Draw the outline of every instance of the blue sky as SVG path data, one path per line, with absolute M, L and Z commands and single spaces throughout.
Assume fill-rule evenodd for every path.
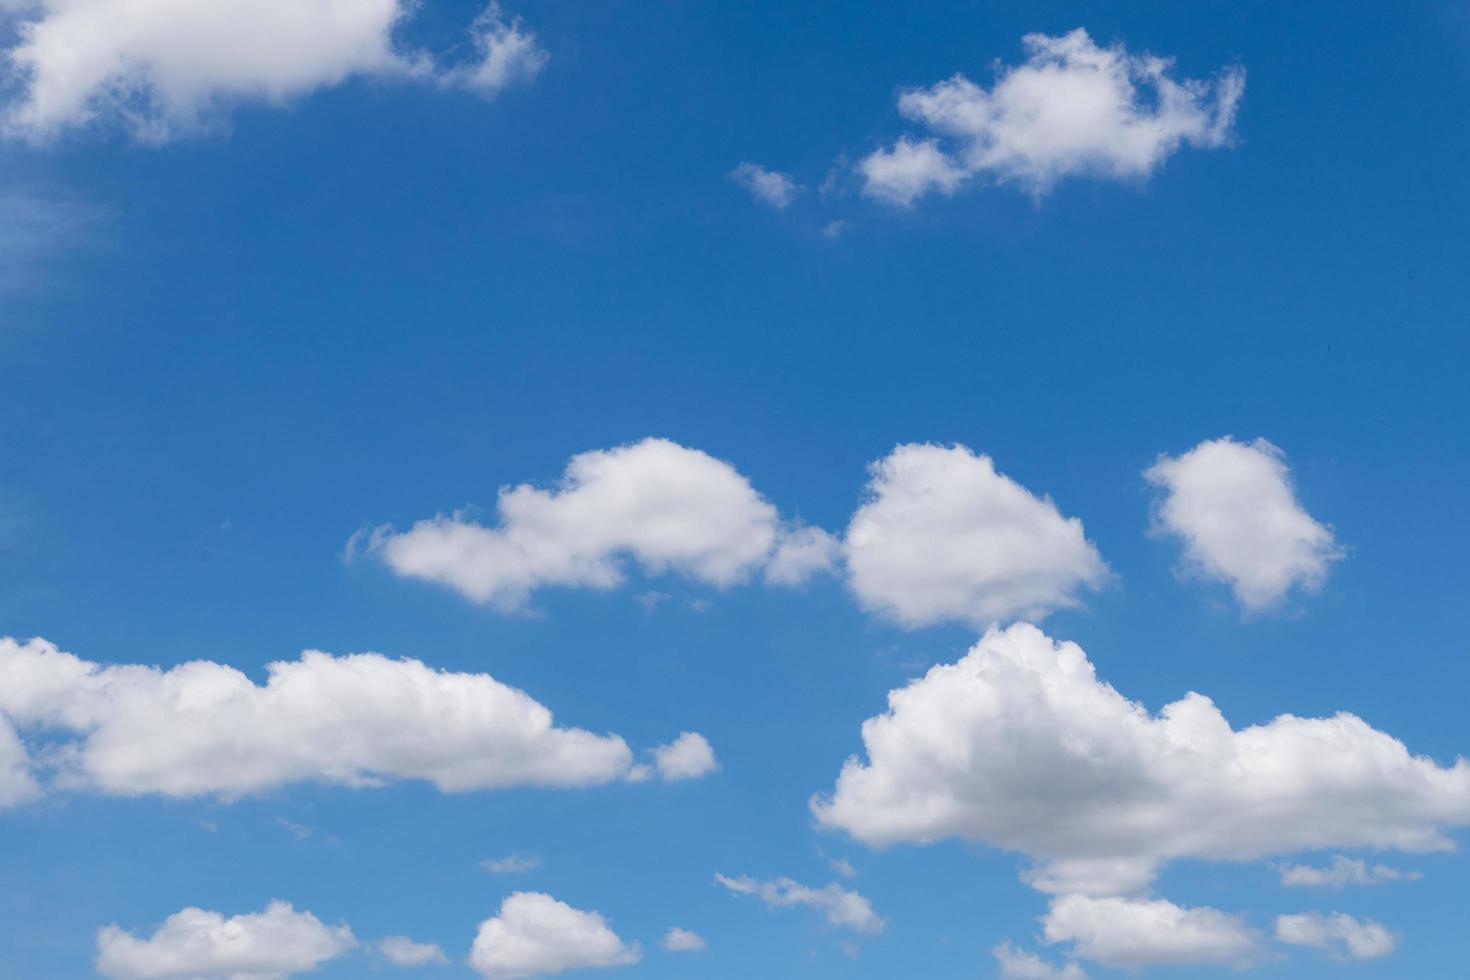
M 142 949 L 111 976 L 271 975 L 297 967 L 162 964 L 165 921 L 187 907 L 240 917 L 286 901 L 321 976 L 477 976 L 467 957 L 483 922 L 517 923 L 513 894 L 554 896 L 547 963 L 636 977 L 1001 977 L 1001 942 L 1046 965 L 1012 964 L 1010 976 L 1302 977 L 1451 977 L 1470 972 L 1462 934 L 1468 870 L 1458 851 L 1403 844 L 1415 832 L 1461 846 L 1470 820 L 1466 573 L 1467 395 L 1470 16 L 1457 4 L 1218 3 L 819 5 L 509 3 L 488 18 L 480 4 L 427 0 L 395 22 L 391 1 L 342 3 L 368 40 L 343 55 L 319 29 L 297 48 L 270 4 L 219 4 L 225 54 L 197 59 L 199 26 L 171 4 L 92 0 L 97 35 L 71 34 L 59 0 L 6 10 L 5 136 L 0 142 L 0 636 L 0 716 L 19 733 L 34 791 L 0 813 L 0 974 L 30 979 L 97 976 L 102 928 L 115 924 Z M 312 746 L 226 714 L 186 776 L 157 760 L 194 738 L 162 712 L 131 758 L 159 781 L 127 784 L 90 754 L 122 698 L 59 687 L 49 723 L 15 691 L 36 636 L 97 665 L 223 664 L 265 685 L 267 663 L 372 652 L 522 689 L 566 727 L 625 739 L 629 753 L 582 786 L 442 789 L 418 775 L 367 788 L 326 772 Z M 1082 684 L 1075 703 L 1004 686 L 1047 676 L 1066 657 L 1029 635 L 1003 634 L 1030 658 L 1018 674 L 988 627 L 1022 621 L 1082 648 L 1102 681 L 1151 712 L 1198 691 L 1236 728 L 1349 713 L 1426 761 L 1353 767 L 1368 741 L 1267 747 L 1300 767 L 1263 801 L 1195 787 L 1153 749 L 1157 715 L 1137 735 Z M 1061 38 L 1080 26 L 1113 62 L 1200 82 L 1141 163 L 1121 148 L 1138 134 L 1097 115 L 1097 77 L 1038 96 L 1068 117 L 1063 138 L 987 123 L 975 141 L 900 113 L 899 98 L 963 73 L 984 96 L 1030 57 L 1023 35 Z M 411 536 L 437 514 L 479 542 L 509 528 L 496 491 L 525 484 L 551 506 L 535 540 L 622 573 L 616 585 L 516 548 L 465 564 Z M 929 667 L 966 662 L 986 685 L 894 718 L 916 754 L 886 770 L 861 728 Z M 1044 892 L 1019 876 L 1107 840 L 1110 857 L 1158 859 L 1146 881 Z M 416 723 L 436 740 L 438 710 L 409 721 L 329 686 L 319 692 L 353 721 L 307 703 L 301 716 L 351 746 Z M 905 139 L 933 139 L 955 186 L 898 199 L 864 166 Z M 596 450 L 649 501 L 612 505 L 593 480 L 585 513 L 554 510 L 570 459 Z M 1285 885 L 1280 865 L 1330 868 L 1335 855 L 1417 876 L 1334 888 Z M 775 548 L 804 527 L 830 532 L 809 575 L 796 585 L 766 584 Z M 718 768 L 684 780 L 642 771 L 684 731 L 707 738 Z M 892 780 L 895 796 L 857 794 L 836 823 L 819 815 L 849 756 Z M 398 968 L 375 945 L 389 935 L 440 946 L 448 963 Z M 923 793 L 1014 817 L 968 816 L 926 824 L 913 808 Z M 929 443 L 924 491 L 871 465 Z M 743 162 L 790 181 L 784 208 L 731 177 Z M 465 596 L 444 581 L 459 574 L 529 580 L 524 591 Z M 855 511 L 887 500 L 874 549 L 862 549 Z M 1146 800 L 1169 825 L 1111 842 Z M 1194 493 L 1144 475 L 1163 458 L 1190 469 Z M 825 901 L 852 892 L 881 920 L 835 916 Z M 1160 126 L 1154 84 L 1135 74 L 1138 116 Z M 617 448 L 668 439 L 660 470 Z M 702 936 L 702 952 L 661 948 L 673 926 Z M 268 773 L 244 792 L 220 788 L 257 763 Z M 252 755 L 300 751 L 296 776 Z M 37 123 L 42 92 L 80 91 Z M 492 874 L 481 863 L 515 855 L 536 867 Z M 1018 785 L 990 766 L 1017 745 Z M 664 536 L 655 526 L 672 508 L 694 522 Z M 1056 731 L 1084 762 L 1057 768 Z M 56 50 L 97 60 L 97 84 Z M 1234 830 L 1185 833 L 1216 813 Z M 890 817 L 919 827 L 880 840 Z M 1096 131 L 1079 156 L 1066 134 Z

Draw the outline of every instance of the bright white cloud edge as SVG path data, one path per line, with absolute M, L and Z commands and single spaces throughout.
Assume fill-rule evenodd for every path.
M 487 675 L 437 671 L 416 660 L 361 654 L 340 657 L 309 650 L 299 660 L 269 663 L 263 687 L 232 667 L 202 660 L 166 669 L 140 665 L 105 665 L 83 660 L 39 638 L 23 643 L 0 637 L 0 723 L 69 737 L 46 753 L 55 786 L 121 795 L 210 796 L 231 799 L 305 781 L 364 788 L 407 779 L 427 780 L 445 793 L 526 786 L 579 788 L 638 777 L 631 750 L 620 736 L 557 726 L 550 711 L 525 693 Z M 683 754 L 696 736 L 691 734 L 674 754 L 684 766 L 680 778 L 690 778 L 693 764 Z M 5 729 L 0 728 L 0 752 L 6 751 Z
M 867 197 L 905 207 L 930 193 L 951 194 L 976 176 L 1018 185 L 1037 197 L 1068 177 L 1142 181 L 1184 145 L 1213 149 L 1228 144 L 1244 85 L 1243 70 L 1225 69 L 1214 83 L 1172 77 L 1169 59 L 1128 53 L 1121 45 L 1101 47 L 1081 27 L 1063 35 L 1027 34 L 1022 41 L 1028 57 L 1023 64 L 1000 68 L 994 85 L 987 90 L 959 74 L 931 86 L 907 90 L 898 98 L 901 115 L 927 129 L 925 137 L 902 136 L 890 148 L 875 150 L 857 166 Z

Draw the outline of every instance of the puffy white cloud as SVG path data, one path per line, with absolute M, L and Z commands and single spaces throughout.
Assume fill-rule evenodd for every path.
M 1330 866 L 1324 867 L 1297 864 L 1279 866 L 1278 871 L 1282 885 L 1290 887 L 1312 887 L 1340 889 L 1350 885 L 1375 885 L 1397 880 L 1415 880 L 1423 876 L 1417 871 L 1404 871 L 1381 864 L 1368 865 L 1363 859 L 1352 859 L 1340 854 L 1332 857 Z
M 1315 591 L 1324 580 L 1330 563 L 1344 555 L 1330 529 L 1314 520 L 1297 502 L 1283 452 L 1263 438 L 1247 445 L 1227 437 L 1208 441 L 1177 457 L 1163 457 L 1144 474 L 1149 482 L 1165 491 L 1155 510 L 1155 529 L 1182 539 L 1187 570 L 1206 578 L 1230 584 L 1237 600 L 1247 611 L 1260 612 L 1278 605 L 1295 586 Z
M 1101 48 L 1080 28 L 1060 37 L 1033 33 L 1023 38 L 1027 61 L 1001 71 L 988 91 L 960 74 L 927 88 L 905 90 L 898 102 L 902 115 L 927 127 L 934 137 L 918 140 L 903 136 L 891 149 L 880 149 L 858 164 L 869 196 L 905 206 L 931 191 L 950 194 L 967 179 L 979 175 L 1019 185 L 1039 196 L 1063 178 L 1080 176 L 1136 180 L 1146 178 L 1184 144 L 1210 149 L 1227 143 L 1245 83 L 1240 69 L 1225 70 L 1215 84 L 1171 78 L 1169 59 L 1129 54 L 1121 45 Z
M 17 43 L 4 53 L 22 92 L 4 116 L 10 133 L 45 140 L 66 129 L 94 122 L 122 125 L 141 141 L 158 141 L 211 129 L 225 119 L 231 106 L 245 101 L 278 104 L 356 76 L 435 79 L 487 93 L 536 73 L 545 57 L 532 36 L 490 6 L 471 30 L 480 57 L 476 64 L 442 69 L 422 53 L 402 50 L 394 43 L 393 32 L 414 6 L 406 0 L 219 0 L 210 4 L 185 0 L 38 0 L 21 6 Z
M 150 938 L 141 939 L 113 924 L 98 932 L 96 968 L 104 976 L 137 980 L 271 980 L 313 970 L 357 945 L 348 926 L 327 926 L 309 912 L 296 912 L 289 902 L 272 901 L 263 912 L 225 918 L 220 913 L 188 907 L 170 916 Z
M 525 484 L 501 490 L 497 506 L 500 525 L 488 528 L 457 514 L 421 521 L 402 534 L 382 527 L 370 535 L 366 545 L 396 573 L 449 586 L 471 600 L 511 610 L 523 607 L 534 589 L 549 585 L 611 588 L 624 580 L 621 559 L 630 558 L 651 573 L 675 572 L 721 588 L 739 583 L 776 557 L 772 579 L 791 585 L 819 569 L 822 562 L 800 557 L 815 548 L 810 535 L 782 524 L 776 511 L 732 465 L 667 440 L 652 438 L 608 450 L 582 453 L 570 459 L 560 483 L 551 491 Z
M 1140 900 L 1069 895 L 1056 898 L 1042 921 L 1045 940 L 1049 943 L 1071 942 L 1074 955 L 1107 967 L 1133 968 L 1172 964 L 1246 964 L 1258 951 L 1258 935 L 1238 918 L 1208 907 L 1184 908 L 1164 900 Z
M 642 959 L 637 945 L 626 945 L 597 913 L 581 911 L 542 893 L 516 892 L 505 899 L 497 915 L 481 924 L 470 955 L 470 965 L 486 978 L 515 978 L 557 973 L 566 970 L 629 965 Z
M 1325 950 L 1339 958 L 1361 960 L 1380 957 L 1393 952 L 1396 942 L 1392 933 L 1380 924 L 1371 920 L 1360 920 L 1343 913 L 1324 914 L 1313 912 L 1304 914 L 1279 916 L 1276 921 L 1276 938 L 1283 943 L 1313 947 Z
M 31 799 L 39 795 L 40 789 L 31 773 L 29 755 L 10 722 L 0 713 L 0 810 Z
M 990 951 L 997 961 L 1001 980 L 1086 980 L 1086 973 L 1075 963 L 1070 962 L 1060 966 L 1055 966 L 1033 953 L 1017 949 L 1009 942 L 1005 942 Z
M 1053 609 L 1078 605 L 1077 592 L 1084 587 L 1097 588 L 1106 582 L 1110 573 L 1077 518 L 1064 518 L 1050 498 L 1040 498 L 996 470 L 991 459 L 962 447 L 910 444 L 897 446 L 891 454 L 871 465 L 866 501 L 855 513 L 846 532 L 845 550 L 852 589 L 864 606 L 912 628 L 952 619 L 981 626 L 1016 615 L 1038 617 Z
M 803 189 L 789 174 L 770 170 L 750 162 L 742 162 L 730 173 L 730 177 L 750 194 L 753 199 L 778 210 L 783 210 L 791 204 Z
M 669 929 L 660 942 L 665 950 L 673 952 L 691 952 L 702 951 L 707 948 L 707 943 L 700 935 L 692 931 L 677 927 Z
M 716 873 L 715 881 L 736 894 L 757 896 L 767 908 L 809 907 L 821 912 L 829 925 L 847 928 L 862 933 L 879 933 L 884 927 L 885 921 L 875 912 L 868 898 L 834 883 L 820 889 L 809 887 L 789 878 L 761 881 L 745 876 L 733 878 Z
M 198 660 L 165 670 L 141 665 L 105 666 L 80 659 L 39 638 L 23 644 L 0 637 L 0 713 L 22 729 L 41 728 L 75 735 L 59 752 L 59 782 L 118 794 L 211 795 L 232 798 L 303 780 L 362 787 L 403 779 L 423 779 L 449 793 L 517 786 L 571 787 L 601 784 L 632 776 L 632 753 L 621 737 L 556 726 L 550 711 L 523 692 L 486 675 L 437 671 L 418 661 L 363 654 L 339 657 L 308 650 L 298 661 L 270 663 L 264 687 L 234 668 Z
M 450 961 L 444 952 L 437 944 L 416 942 L 406 936 L 389 936 L 377 942 L 377 949 L 388 961 L 397 966 L 408 967 L 431 965 L 445 965 Z
M 655 765 L 661 778 L 667 781 L 677 781 L 698 778 L 718 770 L 718 763 L 710 743 L 700 734 L 692 732 L 684 732 L 673 742 L 654 750 Z
M 1447 828 L 1470 824 L 1470 763 L 1462 757 L 1446 768 L 1409 752 L 1401 742 L 1347 713 L 1316 719 L 1288 715 L 1235 731 L 1209 698 L 1192 692 L 1155 715 L 1099 680 L 1080 646 L 1054 642 L 1032 624 L 1018 624 L 989 632 L 958 663 L 934 666 L 925 676 L 889 694 L 889 710 L 861 726 L 868 759 L 849 758 L 831 795 L 811 801 L 818 822 L 875 845 L 960 838 L 1019 852 L 1043 863 L 1029 879 L 1044 890 L 1117 894 L 1145 887 L 1159 864 L 1175 858 L 1243 860 L 1312 849 L 1367 847 L 1425 851 L 1450 847 Z
M 940 147 L 936 139 L 914 140 L 903 136 L 891 148 L 877 150 L 859 162 L 858 169 L 864 179 L 864 194 L 894 204 L 907 206 L 931 191 L 952 194 L 968 176 Z

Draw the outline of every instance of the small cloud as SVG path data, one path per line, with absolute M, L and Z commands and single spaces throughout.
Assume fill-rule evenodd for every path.
M 377 948 L 381 955 L 394 965 L 404 967 L 410 967 L 430 965 L 448 965 L 449 959 L 438 944 L 416 942 L 404 936 L 389 936 L 377 942 Z
M 754 163 L 742 162 L 729 175 L 735 182 L 746 190 L 754 200 L 778 210 L 783 210 L 791 205 L 803 189 L 790 175 L 766 169 Z
M 840 239 L 847 231 L 849 227 L 849 222 L 842 220 L 833 220 L 824 225 L 821 230 L 821 234 L 824 238 L 834 241 Z
M 632 597 L 644 610 L 645 614 L 652 614 L 657 607 L 671 598 L 670 594 L 654 590 L 649 590 Z
M 828 863 L 830 868 L 836 873 L 845 878 L 851 879 L 857 877 L 857 871 L 848 860 L 840 858 L 835 859 L 829 859 Z
M 666 781 L 678 781 L 698 778 L 717 770 L 719 766 L 710 743 L 700 733 L 684 732 L 673 743 L 653 749 L 654 761 L 660 777 Z
M 706 941 L 697 933 L 677 927 L 669 929 L 661 941 L 662 948 L 672 952 L 688 952 L 703 951 L 708 947 Z
M 287 819 L 278 817 L 277 822 L 280 826 L 289 832 L 299 840 L 304 840 L 314 836 L 314 830 L 307 826 L 291 821 Z
M 539 856 L 532 854 L 522 854 L 516 853 L 502 858 L 485 860 L 480 862 L 481 870 L 491 874 L 515 874 L 528 872 L 539 868 L 541 864 Z

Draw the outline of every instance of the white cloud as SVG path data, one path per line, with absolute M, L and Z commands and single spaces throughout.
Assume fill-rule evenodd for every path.
M 1283 943 L 1308 946 L 1325 950 L 1337 958 L 1361 960 L 1380 957 L 1393 952 L 1396 944 L 1394 936 L 1382 925 L 1371 920 L 1360 920 L 1343 913 L 1324 914 L 1313 912 L 1304 914 L 1279 916 L 1276 921 L 1276 938 Z
M 517 892 L 505 899 L 497 915 L 481 924 L 470 955 L 470 965 L 487 978 L 517 978 L 556 973 L 567 970 L 628 965 L 639 961 L 642 955 L 637 946 L 625 944 L 597 913 L 578 910 L 545 894 Z
M 527 872 L 540 867 L 541 862 L 539 856 L 533 855 L 512 854 L 503 858 L 480 861 L 480 866 L 485 872 L 493 874 L 514 874 Z
M 486 675 L 436 671 L 418 661 L 363 654 L 338 657 L 309 650 L 298 660 L 267 665 L 267 683 L 261 687 L 235 668 L 198 660 L 166 670 L 140 665 L 106 666 L 82 660 L 38 638 L 24 644 L 0 637 L 0 713 L 19 727 L 70 733 L 76 737 L 55 753 L 59 782 L 115 794 L 214 795 L 228 799 L 304 780 L 359 787 L 403 779 L 425 779 L 447 793 L 525 786 L 572 787 L 601 784 L 631 777 L 632 754 L 621 737 L 556 726 L 550 711 L 523 692 Z
M 445 73 L 443 77 L 447 83 L 464 87 L 492 97 L 511 84 L 533 80 L 547 64 L 548 56 L 533 34 L 526 30 L 519 20 L 506 18 L 499 4 L 491 2 L 471 27 L 471 34 L 478 56 L 476 61 Z
M 390 962 L 397 966 L 408 967 L 431 965 L 446 965 L 449 961 L 445 953 L 437 944 L 416 942 L 405 936 L 391 936 L 378 941 L 377 946 L 380 953 Z
M 0 809 L 10 807 L 34 798 L 39 795 L 40 789 L 31 773 L 29 754 L 10 722 L 0 713 Z
M 471 30 L 480 58 L 474 65 L 444 69 L 422 53 L 402 50 L 394 43 L 393 32 L 414 7 L 406 0 L 219 0 L 210 4 L 181 0 L 38 0 L 20 13 L 18 42 L 4 53 L 23 91 L 5 114 L 10 133 L 43 141 L 69 128 L 95 123 L 123 126 L 138 140 L 156 142 L 218 128 L 234 105 L 247 102 L 279 104 L 357 76 L 434 79 L 487 92 L 535 74 L 546 58 L 531 35 L 490 6 Z
M 802 584 L 817 574 L 834 572 L 840 553 L 840 545 L 834 537 L 822 529 L 808 526 L 794 529 L 782 537 L 764 570 L 765 581 L 771 584 L 793 586 Z
M 1279 866 L 1278 871 L 1282 885 L 1290 887 L 1312 887 L 1340 889 L 1350 885 L 1375 885 L 1397 880 L 1416 880 L 1423 876 L 1417 871 L 1404 871 L 1381 864 L 1368 865 L 1363 859 L 1352 859 L 1340 854 L 1332 857 L 1330 866 L 1324 867 L 1297 864 Z
M 843 877 L 849 879 L 857 877 L 857 870 L 846 858 L 828 859 L 828 865 L 834 872 Z
M 1078 590 L 1103 586 L 1110 573 L 1093 545 L 1086 539 L 1080 519 L 1063 517 L 1049 498 L 1040 498 L 996 470 L 991 459 L 962 447 L 911 444 L 897 446 L 889 456 L 871 465 L 866 501 L 855 513 L 848 528 L 845 545 L 851 587 L 865 607 L 913 628 L 952 619 L 980 626 L 1018 615 L 1038 618 L 1053 609 L 1078 605 Z
M 694 932 L 677 927 L 672 927 L 665 935 L 661 941 L 661 945 L 665 950 L 673 952 L 689 952 L 702 951 L 707 948 L 707 943 L 701 936 Z
M 1244 965 L 1257 953 L 1258 935 L 1238 918 L 1208 907 L 1184 908 L 1164 900 L 1139 900 L 1068 895 L 1055 898 L 1042 921 L 1045 940 L 1049 943 L 1072 943 L 1073 955 L 1109 967 L 1129 968 L 1173 964 L 1217 964 Z
M 549 491 L 525 484 L 501 490 L 497 506 L 500 525 L 487 528 L 460 515 L 434 517 L 400 533 L 382 527 L 371 534 L 366 546 L 398 574 L 450 586 L 468 599 L 510 611 L 524 607 L 534 589 L 548 585 L 610 588 L 624 581 L 623 558 L 631 558 L 649 573 L 677 572 L 718 588 L 738 584 L 776 556 L 772 577 L 789 585 L 818 570 L 821 563 L 795 557 L 810 550 L 810 535 L 782 524 L 776 511 L 731 464 L 663 439 L 649 439 L 608 450 L 582 453 L 570 459 L 559 485 Z
M 750 194 L 753 199 L 778 210 L 785 210 L 804 189 L 790 175 L 766 169 L 754 163 L 742 162 L 730 173 L 730 177 Z
M 1149 482 L 1166 492 L 1155 508 L 1155 530 L 1177 536 L 1184 542 L 1186 568 L 1204 578 L 1228 583 L 1242 607 L 1258 613 L 1279 605 L 1292 588 L 1319 589 L 1331 563 L 1344 555 L 1330 529 L 1314 520 L 1297 501 L 1282 451 L 1262 438 L 1245 445 L 1227 437 L 1204 442 L 1178 457 L 1163 457 L 1144 474 Z
M 1033 953 L 1017 949 L 1009 942 L 1005 942 L 990 951 L 997 961 L 1002 980 L 1086 980 L 1086 973 L 1075 963 L 1067 963 L 1061 966 L 1054 966 Z
M 933 139 L 918 141 L 903 136 L 889 149 L 877 150 L 858 163 L 858 169 L 865 181 L 864 194 L 894 204 L 907 206 L 931 191 L 950 195 L 965 181 L 967 174 L 952 161 Z
M 170 916 L 150 938 L 141 939 L 113 924 L 98 932 L 96 968 L 104 976 L 134 980 L 269 980 L 309 971 L 353 948 L 357 944 L 347 925 L 328 927 L 309 912 L 296 912 L 290 903 L 274 901 L 261 913 L 239 915 L 227 919 L 217 912 L 188 907 Z
M 881 931 L 886 923 L 874 910 L 869 900 L 856 892 L 845 889 L 834 883 L 820 889 L 809 887 L 788 878 L 781 878 L 770 881 L 760 881 L 744 875 L 734 879 L 717 873 L 715 881 L 736 894 L 757 896 L 767 908 L 809 907 L 821 912 L 829 925 L 851 929 L 857 932 L 873 934 Z
M 927 127 L 934 136 L 920 140 L 903 137 L 890 149 L 877 151 L 858 164 L 868 196 L 907 206 L 928 192 L 952 193 L 965 180 L 982 174 L 1002 183 L 1014 183 L 1039 196 L 1063 178 L 1080 176 L 1137 180 L 1146 178 L 1183 145 L 1215 148 L 1227 143 L 1245 83 L 1240 69 L 1225 70 L 1214 84 L 1171 78 L 1169 59 L 1131 55 L 1120 45 L 1102 49 L 1080 28 L 1060 37 L 1033 33 L 1022 39 L 1028 58 L 1022 65 L 1001 69 L 989 91 L 958 75 L 927 88 L 904 91 L 898 108 L 905 117 Z
M 718 763 L 709 742 L 700 734 L 692 732 L 684 732 L 673 742 L 654 750 L 655 765 L 661 778 L 667 781 L 678 781 L 698 778 L 718 770 Z
M 811 801 L 818 821 L 874 845 L 961 838 L 1021 853 L 1041 862 L 1030 883 L 1047 891 L 1116 894 L 1145 888 L 1159 864 L 1177 858 L 1245 860 L 1311 849 L 1365 847 L 1426 851 L 1450 847 L 1446 828 L 1470 824 L 1470 763 L 1461 758 L 1448 768 L 1409 753 L 1404 744 L 1348 713 L 1316 719 L 1288 715 L 1235 731 L 1209 698 L 1192 692 L 1155 715 L 1099 680 L 1080 646 L 1054 642 L 1034 625 L 1017 624 L 1005 630 L 990 630 L 958 663 L 935 666 L 923 677 L 889 694 L 889 710 L 861 727 L 867 760 L 848 759 L 832 795 Z

